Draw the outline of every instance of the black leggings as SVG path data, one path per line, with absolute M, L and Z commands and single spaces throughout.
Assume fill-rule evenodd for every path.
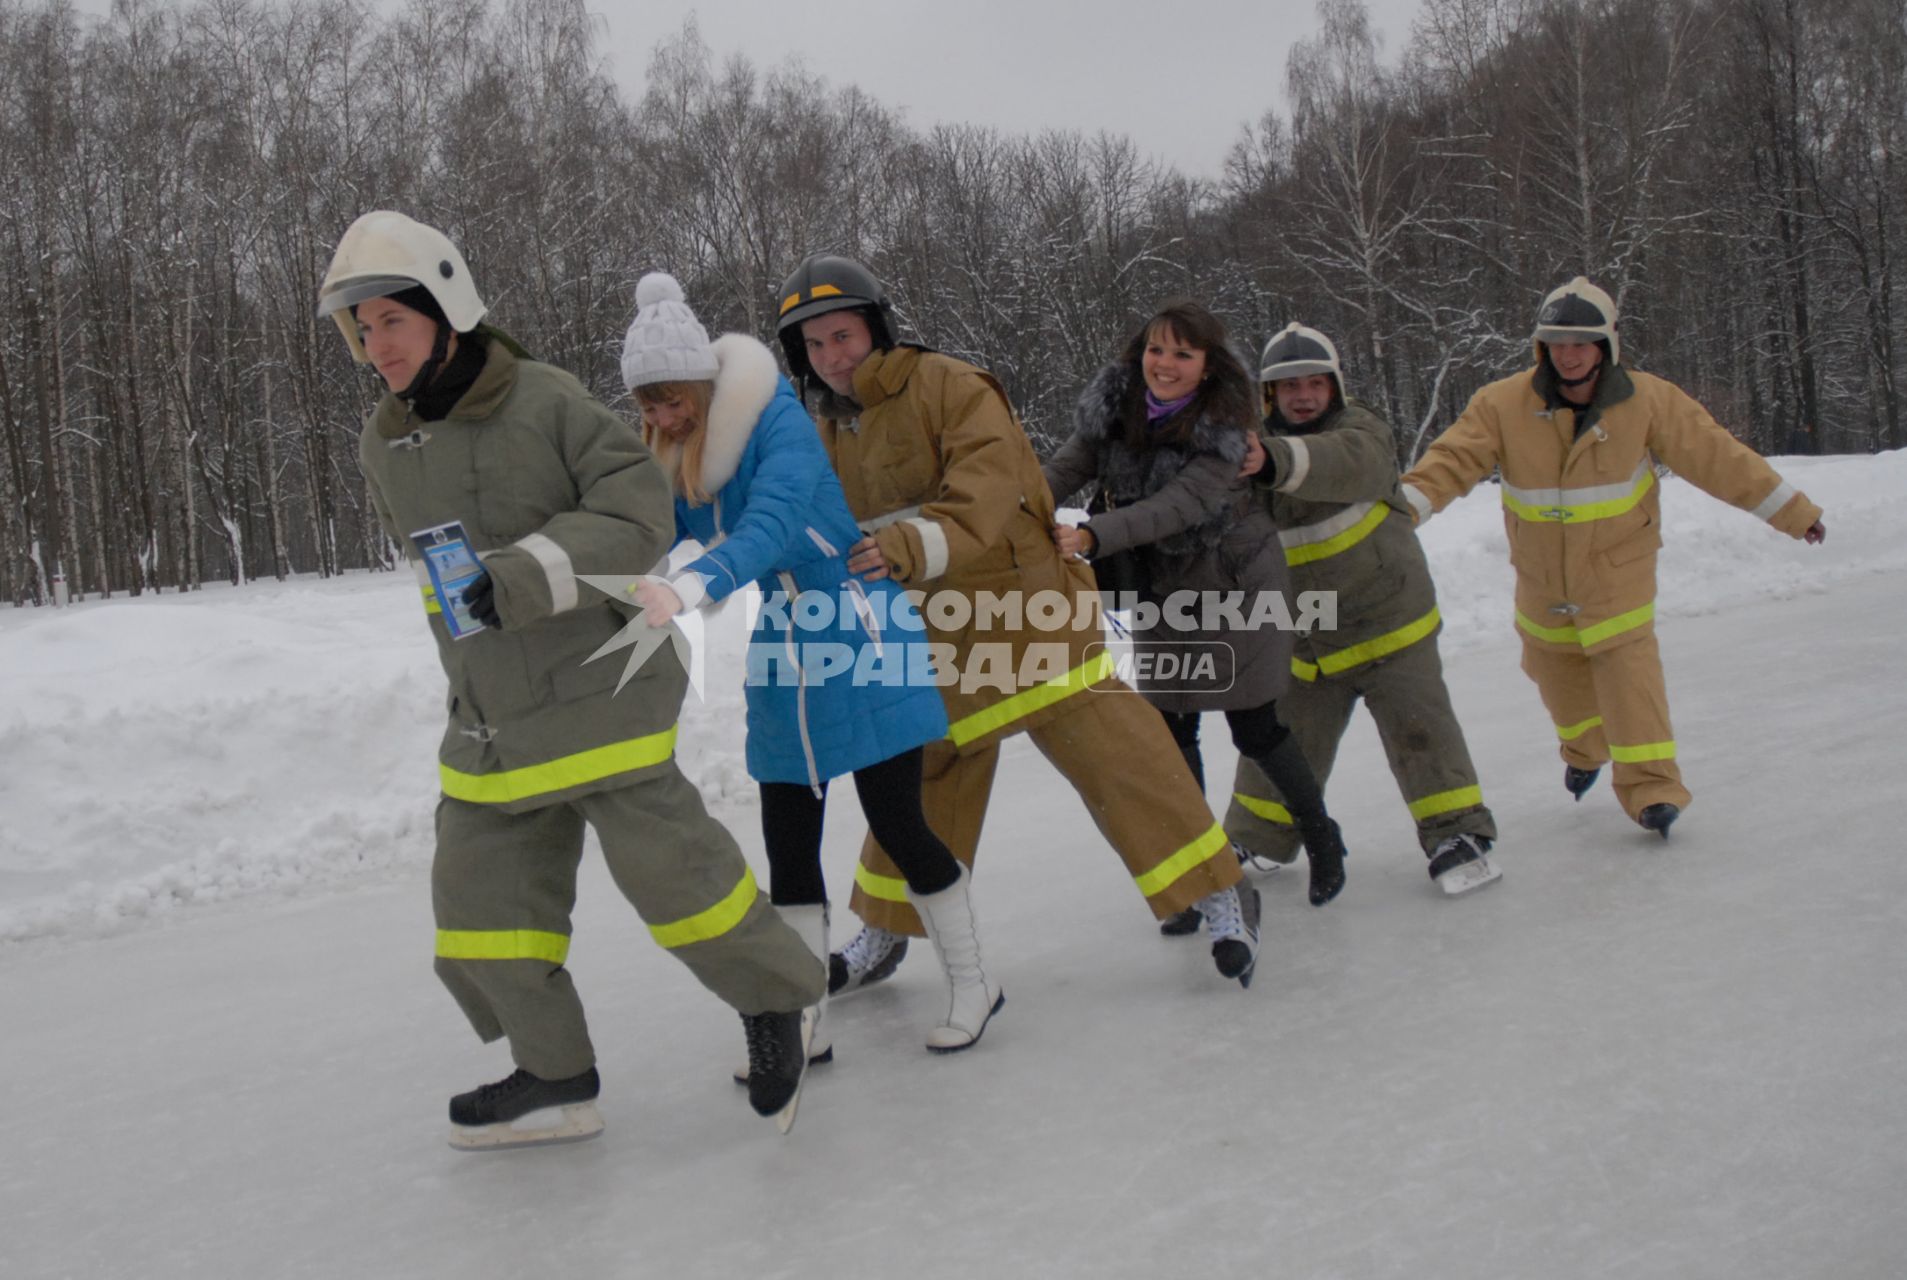
M 1301 828 L 1327 819 L 1321 786 L 1288 729 L 1278 718 L 1275 699 L 1256 708 L 1224 711 L 1238 753 L 1256 763 L 1278 789 L 1288 810 Z M 1200 713 L 1163 713 L 1164 719 L 1203 792 L 1205 780 L 1199 741 Z
M 854 772 L 854 781 L 871 833 L 901 872 L 913 894 L 930 894 L 951 887 L 958 879 L 961 865 L 926 823 L 920 801 L 923 749 L 918 747 Z M 770 869 L 771 901 L 778 906 L 817 904 L 827 901 L 821 858 L 826 782 L 819 797 L 807 784 L 765 783 L 760 784 L 762 826 Z

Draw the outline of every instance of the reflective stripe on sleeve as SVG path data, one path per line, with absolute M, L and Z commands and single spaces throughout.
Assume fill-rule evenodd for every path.
M 921 540 L 924 562 L 916 576 L 917 579 L 933 579 L 942 576 L 947 570 L 949 562 L 949 546 L 945 532 L 937 521 L 922 517 L 909 517 L 904 522 L 915 528 Z
M 1417 522 L 1421 524 L 1429 520 L 1435 513 L 1431 499 L 1414 485 L 1405 484 L 1401 486 L 1404 496 L 1416 513 Z
M 892 524 L 918 517 L 922 509 L 919 504 L 906 507 L 863 521 L 857 522 L 860 529 L 864 534 L 872 534 Z
M 1786 481 L 1781 480 L 1771 494 L 1753 509 L 1753 515 L 1765 521 L 1771 521 L 1787 503 L 1795 497 L 1798 491 Z
M 440 785 L 445 796 L 472 803 L 504 804 L 553 793 L 664 762 L 672 757 L 678 727 L 673 725 L 667 730 L 570 755 L 540 764 L 485 774 L 464 773 L 440 762 Z
M 574 609 L 577 605 L 579 598 L 574 568 L 569 556 L 557 542 L 542 533 L 533 533 L 518 540 L 514 545 L 530 554 L 544 571 L 552 601 L 552 612 L 561 613 Z
M 716 938 L 734 929 L 745 917 L 759 895 L 759 890 L 751 869 L 744 866 L 742 877 L 731 892 L 718 903 L 700 912 L 667 924 L 649 926 L 649 930 L 656 942 L 666 949 L 673 949 Z
M 1275 485 L 1276 492 L 1291 493 L 1308 478 L 1311 463 L 1308 444 L 1302 437 L 1294 436 L 1283 437 L 1289 447 L 1292 457 L 1292 464 L 1288 475 Z

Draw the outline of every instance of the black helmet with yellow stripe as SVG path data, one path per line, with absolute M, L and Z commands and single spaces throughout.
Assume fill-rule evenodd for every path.
M 801 327 L 805 320 L 834 311 L 852 309 L 863 311 L 877 349 L 889 349 L 895 342 L 891 303 L 885 287 L 867 268 L 850 258 L 816 253 L 803 260 L 781 288 L 777 332 L 792 375 L 799 380 L 811 374 Z

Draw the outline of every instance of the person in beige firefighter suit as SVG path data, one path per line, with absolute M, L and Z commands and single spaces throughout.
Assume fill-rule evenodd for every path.
M 1616 304 L 1605 292 L 1580 275 L 1549 293 L 1539 309 L 1533 340 L 1535 367 L 1485 386 L 1403 479 L 1403 491 L 1421 523 L 1498 469 L 1510 558 L 1516 573 L 1514 621 L 1523 638 L 1522 668 L 1537 685 L 1561 743 L 1565 788 L 1579 800 L 1611 760 L 1615 795 L 1630 818 L 1664 836 L 1691 798 L 1681 779 L 1655 633 L 1656 553 L 1661 545 L 1659 463 L 1706 492 L 1811 545 L 1825 539 L 1821 510 L 1675 385 L 1622 363 Z
M 1265 437 L 1246 462 L 1274 522 L 1296 592 L 1332 592 L 1336 603 L 1335 629 L 1301 634 L 1292 665 L 1294 684 L 1281 702 L 1281 714 L 1320 779 L 1329 779 L 1343 735 L 1360 700 L 1368 707 L 1435 883 L 1452 896 L 1488 884 L 1501 875 L 1486 855 L 1497 835 L 1445 684 L 1438 647 L 1441 625 L 1431 573 L 1416 536 L 1411 508 L 1400 491 L 1395 442 L 1390 426 L 1366 405 L 1347 396 L 1338 351 L 1327 335 L 1294 322 L 1269 341 L 1260 357 Z M 1236 842 L 1279 863 L 1292 861 L 1299 836 L 1284 798 L 1254 761 L 1241 756 L 1225 828 Z
M 1225 976 L 1248 980 L 1258 943 L 1241 910 L 1238 862 L 1159 714 L 1115 676 L 1105 644 L 1096 582 L 1088 564 L 1062 558 L 1049 537 L 1055 506 L 1033 450 L 998 381 L 978 367 L 897 339 L 886 290 L 865 266 L 843 257 L 815 255 L 802 262 L 783 286 L 778 331 L 791 371 L 806 390 L 817 392 L 821 436 L 864 537 L 850 550 L 849 571 L 923 591 L 929 639 L 944 647 L 948 736 L 926 747 L 921 800 L 930 825 L 963 864 L 972 867 L 1003 737 L 1024 731 L 1076 789 L 1156 917 L 1163 919 L 1196 904 L 1212 924 L 1214 962 Z M 871 837 L 864 845 L 850 906 L 866 926 L 831 963 L 831 989 L 854 989 L 889 976 L 922 926 L 891 861 Z
M 581 1139 L 601 1131 L 594 1050 L 566 961 L 585 824 L 597 831 L 611 875 L 661 944 L 742 1016 L 751 1060 L 751 1103 L 787 1121 L 806 1063 L 802 1012 L 823 994 L 826 970 L 760 892 L 732 836 L 710 817 L 673 758 L 686 675 L 671 645 L 660 645 L 618 694 L 622 661 L 586 662 L 634 616 L 578 581 L 582 575 L 640 575 L 666 552 L 675 531 L 669 479 L 631 428 L 560 370 L 534 361 L 500 331 L 481 324 L 486 311 L 461 254 L 444 234 L 393 211 L 363 215 L 344 234 L 320 290 L 320 314 L 334 317 L 356 361 L 373 365 L 387 387 L 360 434 L 360 461 L 382 529 L 421 570 L 420 543 L 441 550 L 461 535 L 482 566 L 455 599 L 441 599 L 424 572 L 424 610 L 449 682 L 432 879 L 437 972 L 483 1041 L 507 1037 L 516 1072 L 451 1100 L 452 1144 L 469 1150 Z

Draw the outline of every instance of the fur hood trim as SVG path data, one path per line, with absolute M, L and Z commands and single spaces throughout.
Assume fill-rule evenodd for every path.
M 719 366 L 710 407 L 703 456 L 702 484 L 708 493 L 716 493 L 733 478 L 758 420 L 772 401 L 779 384 L 779 370 L 773 355 L 765 345 L 749 335 L 730 333 L 718 338 L 712 345 Z

